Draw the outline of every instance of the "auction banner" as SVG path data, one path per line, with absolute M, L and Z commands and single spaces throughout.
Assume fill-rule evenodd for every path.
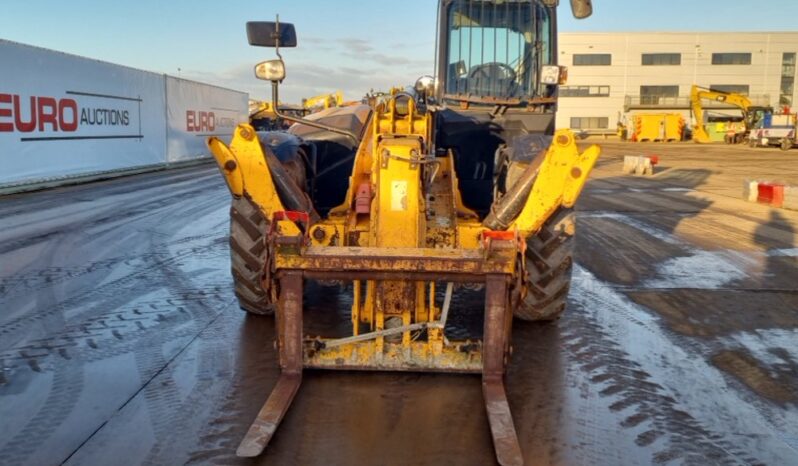
M 85 58 L 12 42 L 0 39 L 0 159 L 0 184 L 26 182 L 164 163 L 166 138 L 164 76 Z
M 167 159 L 169 163 L 211 156 L 205 142 L 208 136 L 216 136 L 226 141 L 230 140 L 236 125 L 248 122 L 248 94 L 173 77 L 166 76 L 167 113 L 168 128 L 167 139 Z

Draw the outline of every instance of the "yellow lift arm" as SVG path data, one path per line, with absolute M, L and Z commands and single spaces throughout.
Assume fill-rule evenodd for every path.
M 321 109 L 325 109 L 342 106 L 344 102 L 342 91 L 337 91 L 334 93 L 323 94 L 304 99 L 303 100 L 303 108 L 307 110 Z

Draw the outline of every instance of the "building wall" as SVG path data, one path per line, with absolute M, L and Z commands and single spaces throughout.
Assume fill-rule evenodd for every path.
M 641 86 L 678 86 L 683 108 L 662 110 L 682 113 L 688 123 L 690 113 L 687 107 L 691 87 L 694 83 L 706 87 L 717 85 L 749 85 L 749 96 L 758 104 L 766 100 L 773 106 L 778 106 L 782 82 L 783 53 L 798 53 L 798 32 L 742 33 L 561 33 L 559 37 L 559 63 L 569 68 L 568 86 L 609 86 L 609 97 L 561 97 L 557 122 L 557 128 L 569 128 L 572 117 L 607 117 L 608 130 L 614 130 L 619 119 L 625 119 L 624 102 L 627 97 L 639 98 Z M 642 55 L 649 53 L 681 53 L 681 65 L 642 65 Z M 728 65 L 712 64 L 713 53 L 751 53 L 751 65 Z M 611 54 L 611 66 L 574 66 L 573 54 Z M 638 110 L 644 113 L 655 113 L 660 110 Z M 795 102 L 794 87 L 789 101 Z M 795 66 L 791 70 L 794 79 Z

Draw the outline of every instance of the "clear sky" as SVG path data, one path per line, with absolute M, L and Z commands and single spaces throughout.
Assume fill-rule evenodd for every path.
M 203 0 L 138 0 L 134 1 L 66 0 L 5 0 L 0 15 L 0 38 L 44 47 L 152 71 L 171 74 L 249 92 L 252 98 L 267 98 L 268 84 L 254 79 L 253 63 L 274 57 L 272 49 L 251 47 L 247 45 L 244 23 L 251 20 L 272 20 L 278 12 L 282 20 L 296 24 L 300 47 L 284 50 L 288 76 L 282 87 L 283 101 L 298 102 L 301 98 L 342 89 L 348 99 L 358 99 L 371 88 L 386 90 L 391 86 L 411 84 L 417 77 L 432 73 L 437 0 L 263 0 L 227 2 Z M 798 31 L 798 0 L 594 0 L 595 16 L 578 22 L 570 16 L 568 0 L 561 0 L 559 31 Z M 0 67 L 0 85 L 2 81 L 2 68 L 14 65 L 3 63 Z

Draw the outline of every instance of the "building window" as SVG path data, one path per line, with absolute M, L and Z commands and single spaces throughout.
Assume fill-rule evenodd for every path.
M 649 54 L 642 54 L 642 65 L 647 66 L 676 65 L 681 65 L 681 53 L 651 53 Z
M 611 66 L 611 54 L 573 54 L 573 66 Z
M 782 76 L 794 76 L 795 74 L 796 57 L 796 53 L 783 53 Z
M 795 77 L 796 53 L 784 53 L 783 58 L 779 104 L 779 105 L 786 106 L 791 106 L 793 102 L 794 85 Z
M 572 117 L 570 120 L 570 129 L 581 129 L 585 130 L 592 129 L 608 129 L 609 125 L 609 117 Z
M 644 86 L 640 86 L 640 103 L 645 105 L 656 104 L 661 104 L 668 103 L 669 99 L 671 103 L 675 103 L 675 99 L 679 97 L 679 86 L 677 85 L 659 86 L 661 85 L 653 86 Z
M 751 65 L 751 53 L 712 53 L 712 65 Z
M 722 84 L 709 85 L 711 90 L 729 93 L 734 93 L 741 94 L 747 96 L 749 95 L 750 88 L 749 85 Z
M 559 97 L 608 97 L 610 94 L 610 86 L 561 86 L 559 89 Z

